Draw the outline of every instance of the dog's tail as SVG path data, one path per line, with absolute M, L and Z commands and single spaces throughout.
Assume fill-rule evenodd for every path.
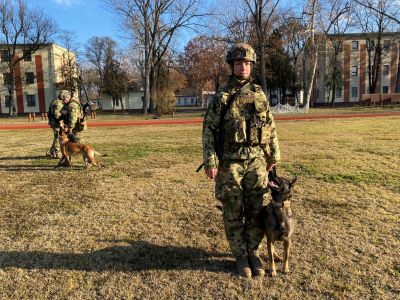
M 103 157 L 108 155 L 106 154 L 102 154 L 96 151 L 95 152 L 94 151 L 95 155 L 99 156 L 103 156 Z

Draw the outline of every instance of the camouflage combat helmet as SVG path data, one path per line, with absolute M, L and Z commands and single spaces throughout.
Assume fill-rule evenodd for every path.
M 238 43 L 233 46 L 227 53 L 226 58 L 226 62 L 229 63 L 233 62 L 233 60 L 243 60 L 250 61 L 254 63 L 256 62 L 256 55 L 253 48 L 248 44 L 244 43 Z
M 69 96 L 70 97 L 71 95 L 69 91 L 67 90 L 60 90 L 59 95 L 58 94 L 59 99 L 63 100 L 64 99 Z

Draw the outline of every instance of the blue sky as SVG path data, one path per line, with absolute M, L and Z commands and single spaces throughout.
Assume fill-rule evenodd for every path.
M 128 45 L 128 40 L 124 38 L 119 25 L 118 17 L 106 6 L 102 0 L 26 0 L 30 8 L 39 8 L 43 10 L 45 14 L 54 19 L 62 30 L 66 30 L 72 32 L 76 35 L 78 46 L 83 46 L 91 36 L 109 36 L 118 42 L 120 47 L 124 47 Z M 190 38 L 196 35 L 192 32 L 182 32 L 179 37 L 177 43 L 178 48 L 183 48 Z M 301 3 L 305 0 L 283 0 L 280 4 L 289 7 L 302 7 Z M 207 0 L 208 4 L 217 3 L 212 0 Z
M 60 29 L 73 32 L 77 38 L 77 42 L 81 45 L 85 44 L 88 39 L 93 36 L 109 36 L 123 44 L 124 42 L 122 36 L 118 29 L 117 21 L 115 16 L 105 5 L 102 1 L 98 0 L 29 0 L 27 2 L 30 8 L 38 8 L 42 9 L 44 13 L 54 19 L 58 24 Z

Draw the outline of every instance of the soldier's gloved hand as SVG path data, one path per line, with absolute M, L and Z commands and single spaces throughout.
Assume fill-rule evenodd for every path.
M 215 178 L 218 172 L 218 169 L 216 168 L 207 168 L 206 167 L 205 172 L 208 177 L 208 178 L 212 179 L 216 179 Z

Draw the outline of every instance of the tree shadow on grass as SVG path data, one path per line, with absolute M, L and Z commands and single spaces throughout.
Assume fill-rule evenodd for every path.
M 60 270 L 101 271 L 121 271 L 125 272 L 134 271 L 159 270 L 205 270 L 213 272 L 224 272 L 229 273 L 233 271 L 234 264 L 229 254 L 208 252 L 202 249 L 191 247 L 182 247 L 169 245 L 163 246 L 151 244 L 145 241 L 127 241 L 130 245 L 122 246 L 115 246 L 91 252 L 83 253 L 56 253 L 36 251 L 31 252 L 19 251 L 0 251 L 0 269 L 14 268 L 31 269 Z

